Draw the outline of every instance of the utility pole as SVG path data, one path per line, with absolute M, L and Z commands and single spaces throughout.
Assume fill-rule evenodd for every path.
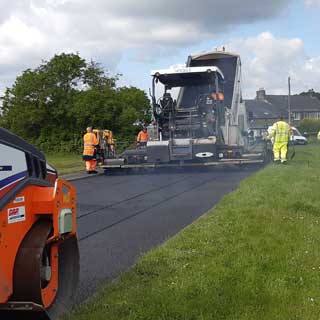
M 291 124 L 291 98 L 290 100 L 291 96 L 291 79 L 289 75 L 288 80 L 288 121 L 290 126 Z

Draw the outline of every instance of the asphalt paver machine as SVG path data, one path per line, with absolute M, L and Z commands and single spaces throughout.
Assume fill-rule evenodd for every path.
M 74 187 L 67 182 L 58 178 L 56 171 L 47 164 L 43 154 L 20 138 L 0 127 L 0 319 L 6 320 L 33 319 L 56 319 L 72 306 L 79 275 L 79 254 L 76 227 L 76 193 Z
M 266 160 L 268 151 L 264 142 L 253 148 L 248 142 L 248 118 L 245 105 L 242 99 L 241 84 L 241 61 L 239 55 L 222 51 L 214 51 L 190 56 L 185 66 L 179 66 L 166 69 L 152 71 L 152 88 L 151 92 L 154 122 L 148 128 L 151 138 L 148 142 L 146 148 L 134 150 L 126 150 L 118 160 L 106 160 L 104 168 L 110 168 L 118 166 L 124 167 L 143 166 L 194 166 L 213 165 L 231 163 L 235 164 L 254 163 L 261 163 Z

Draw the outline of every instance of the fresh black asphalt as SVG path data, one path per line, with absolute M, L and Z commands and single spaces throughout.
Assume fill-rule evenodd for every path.
M 114 279 L 121 273 L 133 265 L 139 256 L 168 239 L 213 207 L 225 194 L 232 191 L 238 186 L 239 182 L 257 170 L 257 166 L 248 168 L 216 168 L 203 171 L 177 170 L 169 172 L 162 171 L 156 172 L 136 172 L 128 174 L 113 174 L 75 181 L 73 183 L 77 189 L 77 199 L 78 207 L 77 216 L 81 262 L 80 282 L 77 297 L 77 303 L 81 303 L 94 294 L 101 284 Z

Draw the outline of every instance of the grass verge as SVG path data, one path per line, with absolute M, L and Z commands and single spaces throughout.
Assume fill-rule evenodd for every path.
M 320 174 L 320 147 L 313 145 L 297 149 L 296 158 L 286 166 L 271 164 L 264 169 L 242 182 L 238 189 L 224 198 L 217 207 L 169 241 L 142 257 L 130 271 L 124 274 L 115 282 L 104 287 L 91 302 L 83 306 L 65 319 L 90 320 L 155 319 L 235 319 L 239 320 L 288 319 L 319 319 L 320 309 L 320 249 L 320 198 L 319 194 Z
M 59 175 L 82 171 L 85 169 L 84 164 L 84 162 L 79 154 L 56 154 L 52 155 L 48 154 L 50 155 L 46 155 L 47 161 L 58 171 Z

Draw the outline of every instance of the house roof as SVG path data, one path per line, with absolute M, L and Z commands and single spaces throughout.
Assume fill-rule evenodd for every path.
M 280 108 L 276 105 L 270 103 L 270 102 L 259 100 L 245 100 L 246 108 L 247 106 L 247 111 L 252 113 L 252 117 L 255 118 L 264 119 L 268 119 L 272 118 L 273 119 L 277 118 L 281 116 L 287 117 L 287 110 L 284 108 Z
M 320 112 L 320 100 L 315 97 L 304 95 L 293 95 L 290 97 L 291 111 L 294 112 Z M 267 95 L 266 94 L 265 99 L 272 104 L 281 108 L 287 109 L 288 103 L 288 96 L 286 95 Z
M 252 112 L 253 118 L 263 119 L 272 118 L 276 118 L 280 116 L 288 117 L 288 96 L 284 95 L 265 95 L 263 100 L 259 99 L 245 100 L 245 102 L 248 112 Z M 320 112 L 320 101 L 315 97 L 303 95 L 292 95 L 290 99 L 291 108 L 291 112 Z

